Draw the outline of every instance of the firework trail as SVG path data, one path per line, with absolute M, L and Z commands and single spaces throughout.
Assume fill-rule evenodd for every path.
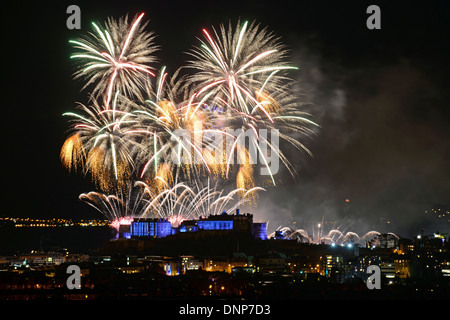
M 209 182 L 205 185 L 197 182 L 192 188 L 181 182 L 175 184 L 172 188 L 166 183 L 164 190 L 156 189 L 152 186 L 141 181 L 137 181 L 132 189 L 125 193 L 121 192 L 113 195 L 108 195 L 97 192 L 82 193 L 78 198 L 87 203 L 103 214 L 107 219 L 116 224 L 119 220 L 131 221 L 135 218 L 159 218 L 168 219 L 172 224 L 176 225 L 185 220 L 196 219 L 214 214 L 219 214 L 225 211 L 232 211 L 248 201 L 247 196 L 259 191 L 264 191 L 263 188 L 257 187 L 247 190 L 236 189 L 227 193 L 223 190 L 218 190 L 217 185 L 212 187 Z M 237 197 L 237 193 L 244 191 L 244 198 Z
M 211 215 L 219 214 L 225 211 L 232 211 L 243 204 L 249 201 L 251 194 L 260 191 L 265 191 L 263 188 L 257 187 L 247 190 L 235 189 L 227 193 L 223 190 L 219 190 L 216 185 L 212 187 L 208 179 L 208 183 L 204 185 L 198 181 L 191 187 L 183 183 L 177 183 L 172 188 L 168 188 L 162 191 L 155 190 L 143 182 L 137 182 L 136 184 L 143 188 L 148 200 L 143 216 L 148 217 L 157 217 L 166 219 L 179 221 L 199 218 Z M 238 192 L 244 192 L 244 197 L 238 197 Z
M 85 173 L 89 172 L 97 186 L 102 190 L 110 192 L 115 189 L 127 187 L 133 175 L 135 162 L 134 155 L 140 151 L 139 137 L 132 137 L 140 132 L 127 131 L 127 127 L 136 122 L 135 116 L 129 113 L 129 101 L 127 97 L 143 98 L 142 92 L 151 90 L 150 86 L 149 75 L 155 76 L 148 65 L 156 61 L 153 54 L 158 48 L 154 43 L 154 34 L 144 30 L 147 23 L 141 24 L 144 14 L 142 13 L 130 24 L 127 16 L 118 20 L 108 18 L 103 30 L 98 24 L 92 23 L 95 32 L 89 34 L 81 39 L 68 41 L 79 51 L 70 57 L 79 62 L 75 78 L 84 77 L 87 81 L 84 87 L 94 85 L 91 95 L 90 105 L 86 106 L 81 104 L 77 107 L 82 110 L 82 114 L 69 112 L 62 115 L 72 117 L 74 124 L 72 128 L 75 133 L 66 140 L 61 150 L 60 156 L 63 164 L 70 170 L 81 166 Z
M 255 23 L 238 23 L 236 28 L 221 26 L 218 31 L 203 30 L 201 45 L 190 52 L 192 59 L 170 77 L 163 66 L 158 74 L 153 66 L 156 61 L 154 54 L 159 48 L 154 42 L 155 34 L 144 30 L 148 22 L 143 22 L 143 12 L 130 21 L 127 16 L 118 20 L 110 18 L 102 25 L 93 23 L 93 31 L 79 39 L 69 41 L 77 51 L 70 57 L 78 63 L 75 77 L 86 80 L 85 87 L 92 88 L 88 105 L 79 104 L 76 111 L 63 114 L 71 119 L 70 135 L 63 144 L 60 155 L 62 163 L 69 171 L 81 169 L 84 174 L 89 173 L 99 189 L 107 194 L 92 192 L 80 195 L 80 199 L 87 202 L 113 221 L 127 217 L 154 216 L 178 221 L 219 213 L 248 201 L 261 190 L 254 181 L 256 159 L 268 170 L 271 181 L 275 185 L 274 175 L 260 143 L 264 142 L 272 154 L 276 154 L 291 173 L 296 173 L 276 141 L 271 141 L 260 129 L 276 130 L 282 140 L 300 150 L 310 152 L 299 140 L 299 136 L 312 134 L 311 125 L 316 126 L 306 113 L 302 112 L 292 92 L 292 84 L 287 72 L 298 69 L 286 63 L 287 51 L 275 35 Z M 228 193 L 216 186 L 201 185 L 202 176 L 226 180 L 235 176 L 236 188 Z M 219 145 L 208 135 L 220 135 L 224 145 Z M 239 142 L 245 138 L 247 132 L 251 132 L 248 146 Z M 187 69 L 195 71 L 179 77 L 180 71 Z M 188 138 L 179 135 L 180 130 L 188 134 Z M 227 152 L 217 153 L 221 146 Z
M 280 227 L 268 236 L 268 238 L 275 237 L 277 233 L 281 233 L 285 239 L 291 239 L 312 244 L 333 244 L 337 245 L 356 244 L 364 245 L 365 242 L 375 238 L 376 237 L 381 235 L 381 233 L 374 230 L 367 232 L 361 236 L 355 232 L 351 231 L 344 231 L 334 228 L 325 233 L 322 225 L 318 223 L 317 230 L 313 229 L 311 233 L 306 230 L 301 228 L 297 229 L 289 227 Z M 387 233 L 389 234 L 398 239 L 398 236 L 392 233 Z
M 94 100 L 87 106 L 79 103 L 78 108 L 81 112 L 69 112 L 62 114 L 71 118 L 73 134 L 67 139 L 62 148 L 60 156 L 63 164 L 70 170 L 81 166 L 85 173 L 89 172 L 100 189 L 104 191 L 111 191 L 118 187 L 127 187 L 127 181 L 134 178 L 161 183 L 156 177 L 162 178 L 167 182 L 173 182 L 175 177 L 182 175 L 188 180 L 197 178 L 203 166 L 205 172 L 210 172 L 209 166 L 203 155 L 203 148 L 208 148 L 208 143 L 196 143 L 190 137 L 201 135 L 206 131 L 214 131 L 210 129 L 204 129 L 203 125 L 209 122 L 205 114 L 198 112 L 192 117 L 184 117 L 185 109 L 177 107 L 172 101 L 165 99 L 172 95 L 164 85 L 167 74 L 163 68 L 158 79 L 157 92 L 147 92 L 154 99 L 148 99 L 143 102 L 135 102 L 116 92 L 111 103 L 111 109 L 104 109 Z M 184 130 L 189 134 L 189 140 L 177 135 L 177 130 Z M 197 158 L 201 160 L 196 162 Z
M 140 147 L 133 135 L 138 135 L 127 127 L 136 122 L 135 115 L 122 110 L 127 109 L 126 102 L 117 92 L 113 100 L 112 109 L 103 109 L 95 100 L 88 106 L 79 103 L 78 108 L 81 112 L 67 112 L 62 115 L 71 117 L 72 129 L 75 133 L 69 137 L 63 145 L 60 155 L 63 165 L 70 169 L 80 167 L 86 173 L 90 173 L 93 180 L 102 191 L 109 191 L 126 186 L 132 174 L 134 165 L 133 153 Z
M 175 80 L 176 74 L 169 81 L 164 67 L 158 77 L 155 93 L 149 93 L 150 98 L 141 103 L 137 102 L 132 103 L 134 109 L 133 113 L 137 121 L 133 124 L 130 132 L 141 133 L 143 137 L 140 141 L 142 147 L 136 157 L 136 162 L 141 164 L 139 175 L 140 179 L 150 176 L 157 177 L 166 177 L 165 181 L 174 181 L 174 177 L 184 173 L 184 178 L 189 179 L 197 177 L 198 171 L 194 163 L 205 167 L 209 173 L 209 166 L 203 156 L 203 144 L 190 138 L 201 135 L 205 132 L 204 127 L 209 121 L 206 114 L 200 111 L 188 117 L 185 116 L 186 109 L 176 104 L 174 97 L 179 89 L 180 83 Z M 187 139 L 185 133 L 189 134 Z M 198 157 L 199 161 L 195 161 Z
M 300 111 L 290 89 L 291 84 L 285 71 L 298 69 L 287 64 L 285 60 L 287 52 L 274 34 L 254 23 L 245 22 L 233 30 L 230 22 L 227 30 L 222 24 L 218 33 L 214 28 L 212 34 L 203 28 L 205 40 L 200 40 L 202 45 L 193 49 L 190 53 L 194 58 L 188 62 L 187 68 L 194 69 L 194 73 L 188 77 L 187 84 L 194 92 L 191 97 L 192 101 L 198 100 L 211 106 L 219 106 L 224 112 L 214 120 L 219 126 L 236 129 L 243 129 L 242 134 L 249 130 L 255 133 L 250 140 L 250 147 L 255 147 L 262 164 L 268 169 L 273 185 L 275 181 L 268 165 L 268 161 L 259 146 L 259 141 L 263 140 L 279 157 L 293 175 L 295 171 L 278 146 L 259 134 L 260 129 L 283 129 L 279 137 L 300 150 L 310 153 L 308 149 L 299 141 L 292 137 L 292 133 L 310 134 L 314 132 L 306 125 L 318 125 L 307 118 L 308 114 Z M 236 142 L 227 158 L 226 174 L 228 178 L 231 164 L 235 155 L 240 161 L 241 165 L 238 172 L 238 185 L 246 181 L 251 183 L 252 167 L 256 160 L 249 157 L 247 148 L 239 147 Z M 240 141 L 241 136 L 237 136 L 235 141 Z
M 196 70 L 189 78 L 190 83 L 194 85 L 197 91 L 195 96 L 203 96 L 212 94 L 212 98 L 219 101 L 223 100 L 230 108 L 234 108 L 247 115 L 260 111 L 265 113 L 264 104 L 257 100 L 263 92 L 275 92 L 282 84 L 283 76 L 281 71 L 298 68 L 289 66 L 283 61 L 286 55 L 284 48 L 273 34 L 253 23 L 248 26 L 248 21 L 244 23 L 233 31 L 230 23 L 227 31 L 223 25 L 220 28 L 220 35 L 214 28 L 212 35 L 206 29 L 202 30 L 207 41 L 201 41 L 201 46 L 194 49 L 190 52 L 194 59 L 188 62 L 187 67 Z
M 118 192 L 113 195 L 108 195 L 98 192 L 80 193 L 79 199 L 88 204 L 97 210 L 109 220 L 112 226 L 118 229 L 120 224 L 128 224 L 132 222 L 134 218 L 140 216 L 144 208 L 145 204 L 143 201 L 144 194 L 131 189 L 129 189 L 126 193 Z
M 94 31 L 80 39 L 69 41 L 78 51 L 70 57 L 78 62 L 78 68 L 75 74 L 75 78 L 83 78 L 87 80 L 84 88 L 90 85 L 94 85 L 92 95 L 97 99 L 101 94 L 104 98 L 105 108 L 109 107 L 114 92 L 119 91 L 128 96 L 142 97 L 141 91 L 148 83 L 148 76 L 155 76 L 150 65 L 155 62 L 154 52 L 158 50 L 158 46 L 154 42 L 154 32 L 148 32 L 144 30 L 148 22 L 141 23 L 144 13 L 140 13 L 130 25 L 127 16 L 118 20 L 108 18 L 104 25 L 92 23 Z

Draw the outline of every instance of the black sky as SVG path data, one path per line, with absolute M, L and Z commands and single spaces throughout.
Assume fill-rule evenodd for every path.
M 436 205 L 450 206 L 450 91 L 448 87 L 450 32 L 450 7 L 447 1 L 241 1 L 197 2 L 152 1 L 59 2 L 55 4 L 17 2 L 2 8 L 2 78 L 2 199 L 1 216 L 85 218 L 100 216 L 78 200 L 78 194 L 95 189 L 87 177 L 67 172 L 60 164 L 59 151 L 67 135 L 68 124 L 61 114 L 73 110 L 76 102 L 86 102 L 86 92 L 79 92 L 83 84 L 72 79 L 73 66 L 69 58 L 71 51 L 68 41 L 89 30 L 91 21 L 102 21 L 109 16 L 120 16 L 144 11 L 150 22 L 148 26 L 158 34 L 157 42 L 162 46 L 159 56 L 170 72 L 181 66 L 188 56 L 183 53 L 196 44 L 202 28 L 239 19 L 251 20 L 255 19 L 275 32 L 290 49 L 290 59 L 301 69 L 291 76 L 298 81 L 297 89 L 302 100 L 309 103 L 304 107 L 322 127 L 313 138 L 304 140 L 315 156 L 291 154 L 299 173 L 296 178 L 283 178 L 277 187 L 268 188 L 259 208 L 254 210 L 255 216 L 272 221 L 272 226 L 295 220 L 305 224 L 325 218 L 358 228 L 377 228 L 410 236 L 424 227 L 435 228 L 424 215 L 424 211 Z M 382 30 L 367 30 L 366 25 L 366 7 L 371 4 L 380 5 L 382 15 Z M 67 30 L 66 25 L 66 7 L 77 3 L 81 8 L 82 30 Z

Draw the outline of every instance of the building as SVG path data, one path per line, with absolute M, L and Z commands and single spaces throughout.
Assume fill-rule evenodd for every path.
M 369 242 L 370 247 L 385 248 L 398 248 L 399 246 L 399 240 L 398 236 L 392 233 L 387 233 L 383 234 L 380 234 L 374 238 L 374 239 Z
M 172 227 L 170 222 L 165 219 L 135 219 L 126 229 L 119 229 L 120 237 L 135 238 L 140 237 L 161 238 L 178 233 L 206 231 L 227 231 L 244 234 L 251 234 L 255 239 L 267 240 L 267 222 L 262 222 L 254 223 L 252 214 L 248 213 L 240 214 L 238 208 L 233 216 L 224 211 L 222 214 L 212 215 L 195 220 L 186 220 L 181 222 L 178 227 Z
M 286 262 L 286 256 L 281 253 L 269 253 L 271 254 L 263 255 L 259 256 L 256 260 L 256 268 L 257 272 L 264 273 L 284 273 L 288 272 L 289 268 Z
M 396 277 L 396 264 L 394 260 L 389 261 L 389 260 L 385 262 L 380 262 L 379 265 L 381 273 L 382 278 L 384 278 L 386 283 L 389 284 L 393 284 L 394 280 Z
M 34 252 L 26 254 L 22 254 L 17 257 L 11 259 L 10 266 L 33 266 L 54 265 L 60 265 L 66 261 L 66 257 L 63 253 L 53 252 Z
M 185 256 L 180 256 L 181 262 L 181 272 L 184 273 L 191 270 L 202 270 L 204 267 L 203 261 L 202 261 L 198 259 L 193 256 L 187 255 L 183 255 Z
M 199 230 L 233 230 L 234 232 L 238 232 L 252 234 L 253 232 L 253 215 L 247 213 L 241 215 L 238 208 L 235 215 L 231 215 L 224 211 L 222 214 L 212 215 L 207 216 L 209 217 L 201 218 L 197 221 L 197 225 Z
M 149 237 L 162 238 L 172 234 L 172 229 L 171 224 L 168 220 L 162 219 L 137 219 L 131 222 L 130 229 L 130 233 L 131 237 Z
M 219 217 L 215 217 L 212 219 L 209 218 L 200 220 L 197 222 L 197 226 L 199 230 L 233 230 L 233 219 L 229 218 L 228 215 L 225 215 L 224 219 L 220 219 L 220 215 Z
M 231 257 L 219 257 L 221 256 L 213 257 L 209 257 L 204 260 L 204 270 L 211 272 L 223 272 L 232 273 L 234 268 L 237 273 L 238 268 L 252 268 L 253 271 L 246 269 L 245 271 L 253 272 L 254 270 L 253 266 L 251 262 L 251 258 L 241 255 L 235 255 Z

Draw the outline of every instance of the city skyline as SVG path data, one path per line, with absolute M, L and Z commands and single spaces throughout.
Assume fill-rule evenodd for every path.
M 175 305 L 187 299 L 237 299 L 263 299 L 272 305 L 273 301 L 299 299 L 317 300 L 370 299 L 448 299 L 449 270 L 449 239 L 441 235 L 423 236 L 412 239 L 400 239 L 391 234 L 380 234 L 360 245 L 352 242 L 336 243 L 307 243 L 286 237 L 281 233 L 266 238 L 264 224 L 252 222 L 252 214 L 223 214 L 184 222 L 178 228 L 167 228 L 171 224 L 165 219 L 139 219 L 130 225 L 121 225 L 117 239 L 106 241 L 97 250 L 79 251 L 65 248 L 19 252 L 12 255 L 0 255 L 1 276 L 0 295 L 1 299 L 24 300 L 58 299 L 69 300 L 124 299 L 157 300 L 171 297 Z M 74 290 L 67 275 L 70 268 L 79 270 L 79 289 Z

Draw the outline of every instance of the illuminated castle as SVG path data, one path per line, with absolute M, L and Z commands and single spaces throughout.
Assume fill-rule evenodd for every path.
M 195 220 L 188 220 L 182 221 L 178 227 L 172 227 L 170 222 L 165 219 L 135 219 L 129 226 L 129 230 L 121 230 L 121 237 L 131 238 L 144 237 L 163 238 L 178 233 L 206 231 L 225 231 L 251 234 L 255 239 L 267 240 L 267 226 L 266 222 L 257 223 L 253 222 L 253 215 L 248 213 L 244 214 L 240 214 L 238 208 L 235 215 L 231 215 L 224 211 L 222 214 L 212 215 Z

